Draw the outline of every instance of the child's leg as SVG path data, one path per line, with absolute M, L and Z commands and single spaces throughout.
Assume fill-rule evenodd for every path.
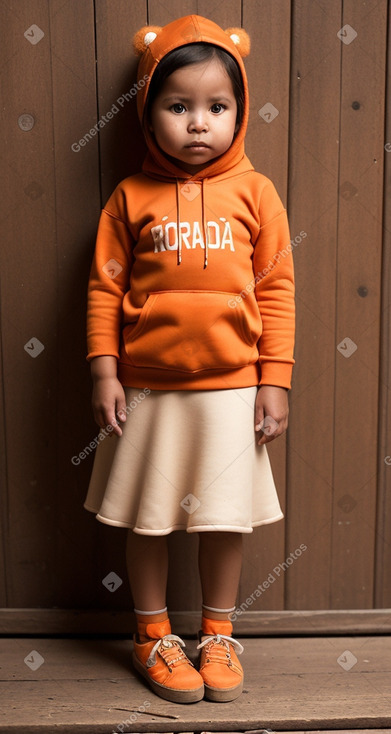
M 235 605 L 242 564 L 242 533 L 213 531 L 199 533 L 199 568 L 204 604 L 210 607 L 221 609 L 232 609 Z M 228 619 L 228 613 L 221 613 L 209 612 L 207 616 L 211 619 Z
M 129 529 L 127 538 L 126 553 L 127 570 L 135 608 L 144 611 L 153 611 L 160 610 L 166 607 L 166 593 L 168 570 L 167 536 L 151 536 L 137 534 Z
M 137 534 L 130 530 L 127 537 L 126 554 L 128 573 L 135 609 L 138 633 L 133 640 L 133 663 L 136 669 L 148 682 L 154 692 L 161 697 L 173 702 L 184 703 L 199 701 L 203 697 L 204 691 L 203 680 L 183 651 L 184 642 L 172 633 L 166 605 L 166 592 L 168 569 L 167 536 L 145 536 Z
M 242 534 L 216 531 L 214 532 L 204 532 L 199 534 L 199 566 L 203 597 L 202 628 L 200 638 L 200 672 L 203 678 L 206 698 L 213 701 L 231 701 L 239 696 L 243 688 L 243 670 L 237 657 L 243 650 L 242 645 L 232 638 L 232 624 L 229 614 L 234 611 L 242 563 Z

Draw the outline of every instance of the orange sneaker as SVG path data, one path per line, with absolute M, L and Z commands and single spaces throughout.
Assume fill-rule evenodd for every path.
M 204 682 L 205 698 L 215 702 L 226 702 L 234 700 L 243 692 L 243 670 L 236 653 L 241 654 L 243 650 L 243 646 L 231 636 L 218 632 L 219 628 L 223 632 L 229 625 L 232 632 L 232 623 L 222 622 L 203 618 L 203 630 L 200 634 L 202 639 L 196 649 L 201 649 L 199 670 Z
M 175 703 L 189 703 L 196 702 L 202 699 L 204 695 L 204 689 L 203 678 L 182 650 L 185 644 L 181 638 L 172 634 L 169 620 L 162 622 L 148 625 L 148 635 L 152 638 L 145 642 L 138 641 L 138 636 L 134 635 L 133 642 L 134 646 L 132 657 L 134 667 L 148 682 L 153 691 L 162 698 Z

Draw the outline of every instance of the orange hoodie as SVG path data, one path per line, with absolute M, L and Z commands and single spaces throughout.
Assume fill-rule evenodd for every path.
M 102 211 L 88 289 L 88 362 L 97 356 L 112 355 L 118 359 L 118 377 L 123 385 L 163 390 L 216 389 L 236 388 L 264 384 L 290 388 L 294 338 L 294 295 L 292 250 L 286 212 L 272 182 L 254 169 L 243 150 L 249 109 L 247 80 L 242 59 L 234 42 L 218 25 L 196 14 L 172 22 L 159 31 L 140 59 L 138 80 L 148 79 L 138 90 L 138 110 L 149 151 L 143 165 L 143 172 L 126 179 L 119 184 Z M 198 173 L 191 175 L 167 158 L 157 145 L 143 117 L 150 79 L 163 56 L 178 46 L 201 41 L 220 46 L 235 58 L 242 73 L 245 92 L 245 108 L 241 126 L 229 150 L 209 163 Z

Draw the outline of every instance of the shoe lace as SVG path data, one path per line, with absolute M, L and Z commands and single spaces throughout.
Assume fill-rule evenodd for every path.
M 179 637 L 172 634 L 168 634 L 158 640 L 152 648 L 146 663 L 146 667 L 149 668 L 156 664 L 157 653 L 159 653 L 168 667 L 183 663 L 192 664 L 180 647 L 185 647 L 184 641 Z
M 211 660 L 212 656 L 219 662 L 221 657 L 221 652 L 224 652 L 224 657 L 231 658 L 230 645 L 232 645 L 237 654 L 242 654 L 244 648 L 238 641 L 231 637 L 225 635 L 217 634 L 218 635 L 209 636 L 196 647 L 200 649 L 207 645 L 206 651 Z M 216 649 L 215 645 L 221 645 L 220 650 Z

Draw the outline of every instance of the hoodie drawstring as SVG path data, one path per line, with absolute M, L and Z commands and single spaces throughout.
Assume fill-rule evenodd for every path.
M 205 247 L 204 252 L 204 269 L 208 266 L 208 232 L 207 227 L 205 224 L 205 213 L 204 190 L 204 179 L 202 179 L 201 184 L 201 196 L 202 218 L 202 223 L 204 242 Z
M 177 221 L 177 238 L 178 242 L 177 251 L 177 265 L 180 265 L 182 261 L 182 244 L 181 229 L 180 206 L 180 189 L 178 179 L 176 179 L 176 199 Z M 204 270 L 208 265 L 208 230 L 205 221 L 205 212 L 204 189 L 204 181 L 202 178 L 201 185 L 201 204 L 202 224 L 202 228 L 204 243 Z
M 177 220 L 177 238 L 178 242 L 177 251 L 177 265 L 180 265 L 182 260 L 181 234 L 180 219 L 180 193 L 178 179 L 176 179 L 176 198 Z

